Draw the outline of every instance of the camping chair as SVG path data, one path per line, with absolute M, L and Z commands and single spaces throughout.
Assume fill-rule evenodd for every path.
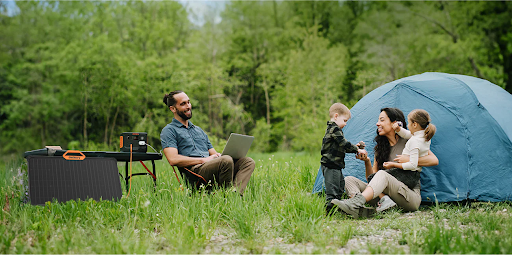
M 195 173 L 189 169 L 185 167 L 180 167 L 172 165 L 171 165 L 175 174 L 176 177 L 181 187 L 182 184 L 176 172 L 175 166 L 178 170 L 183 180 L 191 185 L 193 188 L 197 189 L 202 185 L 200 184 L 206 185 L 209 183 L 200 175 Z

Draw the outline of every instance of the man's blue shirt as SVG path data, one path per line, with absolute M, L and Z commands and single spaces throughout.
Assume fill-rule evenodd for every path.
M 180 155 L 192 157 L 208 157 L 209 155 L 208 149 L 214 148 L 213 147 L 207 135 L 200 127 L 196 126 L 189 120 L 188 123 L 188 128 L 180 122 L 174 118 L 173 118 L 172 122 L 165 126 L 162 130 L 160 135 L 162 147 L 162 149 L 169 147 L 177 148 Z

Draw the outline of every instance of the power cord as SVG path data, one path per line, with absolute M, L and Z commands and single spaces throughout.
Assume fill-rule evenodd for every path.
M 160 155 L 162 155 L 162 153 L 157 151 L 156 149 L 149 144 L 144 141 L 139 141 L 139 145 L 142 146 L 146 145 L 150 147 L 157 153 Z
M 126 198 L 127 197 L 130 195 L 132 180 L 132 152 L 133 154 L 132 149 L 132 144 L 130 144 L 130 166 L 129 164 L 130 171 L 129 188 Z

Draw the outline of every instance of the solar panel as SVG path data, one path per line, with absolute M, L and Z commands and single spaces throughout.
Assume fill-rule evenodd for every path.
M 82 160 L 67 160 L 62 157 L 54 156 L 27 156 L 28 166 L 29 192 L 32 205 L 42 205 L 46 202 L 55 199 L 60 202 L 79 199 L 84 200 L 91 198 L 97 201 L 101 200 L 115 200 L 120 199 L 122 195 L 121 186 L 117 164 L 117 160 L 113 158 L 86 158 Z

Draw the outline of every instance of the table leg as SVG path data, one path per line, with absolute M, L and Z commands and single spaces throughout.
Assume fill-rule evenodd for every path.
M 125 184 L 126 190 L 128 193 L 129 186 L 128 179 L 129 181 L 128 170 L 128 162 L 126 162 L 125 167 Z
M 154 187 L 155 189 L 157 185 L 156 178 L 156 171 L 155 164 L 154 160 L 151 160 L 153 169 L 153 174 L 155 178 L 153 178 L 154 183 Z

